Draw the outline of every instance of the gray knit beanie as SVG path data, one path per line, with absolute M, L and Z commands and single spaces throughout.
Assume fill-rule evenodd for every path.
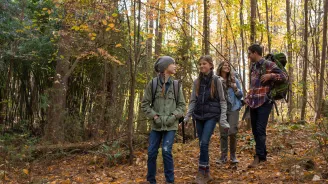
M 159 57 L 155 63 L 154 68 L 157 73 L 162 73 L 167 69 L 170 64 L 174 64 L 175 62 L 175 61 L 172 57 L 168 56 L 162 56 L 160 57 Z

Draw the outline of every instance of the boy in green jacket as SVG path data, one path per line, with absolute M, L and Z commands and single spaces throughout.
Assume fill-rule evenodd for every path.
M 148 156 L 147 166 L 148 170 L 147 177 L 147 181 L 152 184 L 156 183 L 156 161 L 160 144 L 162 140 L 162 153 L 164 165 L 164 170 L 166 181 L 166 183 L 174 183 L 174 167 L 172 154 L 172 150 L 175 134 L 178 129 L 179 120 L 183 115 L 186 105 L 181 86 L 178 82 L 173 80 L 171 76 L 176 73 L 176 67 L 174 59 L 168 56 L 163 56 L 158 58 L 154 66 L 155 70 L 158 74 L 158 76 L 151 80 L 148 84 L 145 90 L 143 99 L 141 103 L 141 107 L 147 117 L 152 120 L 151 128 L 152 128 L 149 139 Z

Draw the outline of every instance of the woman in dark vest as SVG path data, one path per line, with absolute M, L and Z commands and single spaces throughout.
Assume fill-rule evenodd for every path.
M 200 149 L 199 164 L 198 172 L 194 183 L 206 183 L 212 180 L 209 171 L 209 155 L 208 150 L 211 136 L 215 128 L 217 122 L 220 122 L 221 127 L 223 127 L 227 132 L 229 129 L 229 125 L 226 119 L 227 102 L 226 101 L 222 84 L 222 78 L 214 74 L 213 70 L 214 68 L 213 61 L 211 56 L 202 56 L 198 61 L 200 72 L 198 78 L 194 82 L 191 97 L 187 114 L 184 119 L 184 122 L 187 122 L 191 116 L 196 121 L 196 125 L 199 142 Z

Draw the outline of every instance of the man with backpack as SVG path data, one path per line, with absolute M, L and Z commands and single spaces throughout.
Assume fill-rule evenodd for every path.
M 260 162 L 264 162 L 267 158 L 266 143 L 266 129 L 268 121 L 269 115 L 271 111 L 274 101 L 282 98 L 278 94 L 274 93 L 276 87 L 281 85 L 281 84 L 285 85 L 288 78 L 287 74 L 283 70 L 278 67 L 276 63 L 271 61 L 265 60 L 262 56 L 262 47 L 257 44 L 252 44 L 248 49 L 248 57 L 252 63 L 251 72 L 251 81 L 249 93 L 247 95 L 245 101 L 250 108 L 250 112 L 251 120 L 252 130 L 256 144 L 256 153 L 254 157 L 254 161 L 247 167 L 252 168 L 257 167 Z
M 176 132 L 178 129 L 179 120 L 183 115 L 186 105 L 181 86 L 177 80 L 173 80 L 171 76 L 176 73 L 176 67 L 174 59 L 168 56 L 163 56 L 158 58 L 154 66 L 155 70 L 158 74 L 158 76 L 152 79 L 148 84 L 145 90 L 141 106 L 142 109 L 148 118 L 152 119 L 151 130 L 149 138 L 148 157 L 147 166 L 148 170 L 147 177 L 147 181 L 152 184 L 156 183 L 156 161 L 160 144 L 162 141 L 162 153 L 164 165 L 164 171 L 167 184 L 170 183 L 174 183 L 174 168 L 172 152 L 172 148 Z

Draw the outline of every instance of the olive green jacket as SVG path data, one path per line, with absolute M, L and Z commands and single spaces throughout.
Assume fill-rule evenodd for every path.
M 169 131 L 178 129 L 179 118 L 183 117 L 185 111 L 186 105 L 185 100 L 183 94 L 181 84 L 180 86 L 178 98 L 176 103 L 174 94 L 173 81 L 171 77 L 170 77 L 167 84 L 170 85 L 166 93 L 162 94 L 162 89 L 163 85 L 158 78 L 157 87 L 153 104 L 151 107 L 152 101 L 152 81 L 149 82 L 144 92 L 143 99 L 141 103 L 141 108 L 148 118 L 150 118 L 152 122 L 152 130 L 159 131 Z M 157 114 L 160 117 L 154 121 L 154 118 Z

